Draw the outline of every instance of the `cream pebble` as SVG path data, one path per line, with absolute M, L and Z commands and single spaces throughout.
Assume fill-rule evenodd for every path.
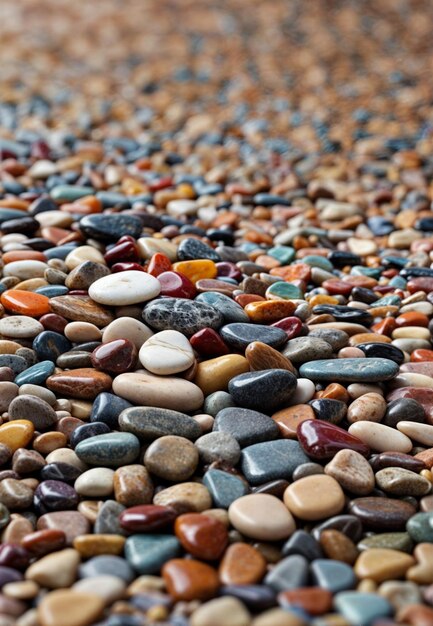
M 157 296 L 161 290 L 161 286 L 158 280 L 154 277 L 144 272 L 131 270 L 105 276 L 95 281 L 89 288 L 89 295 L 95 302 L 110 306 L 122 306 L 134 304 L 147 301 Z
M 25 260 L 21 261 L 16 261 L 9 263 L 3 268 L 3 276 L 13 276 L 18 278 L 21 280 L 26 280 L 36 278 L 42 278 L 48 266 L 47 264 L 41 261 L 31 260 Z
M 94 247 L 89 245 L 83 245 L 73 250 L 69 253 L 65 259 L 65 263 L 69 270 L 73 270 L 84 262 L 89 261 L 106 265 L 105 260 L 101 252 Z
M 184 379 L 172 377 L 167 377 L 163 378 L 146 373 L 137 372 L 122 374 L 116 377 L 113 382 L 113 389 L 114 393 L 127 400 L 137 405 L 146 406 L 152 406 L 188 412 L 200 409 L 203 405 L 204 397 L 203 393 L 198 386 Z
M 139 351 L 144 343 L 153 335 L 153 331 L 148 326 L 136 319 L 129 317 L 119 317 L 103 329 L 102 340 L 104 344 L 117 339 L 127 339 L 133 343 Z
M 379 452 L 391 451 L 406 453 L 410 452 L 413 446 L 411 441 L 407 436 L 395 429 L 382 424 L 366 421 L 361 421 L 351 425 L 348 430 L 349 433 L 357 437 L 370 446 L 372 450 Z
M 101 330 L 94 325 L 88 322 L 80 322 L 71 322 L 67 324 L 64 330 L 64 333 L 67 338 L 74 343 L 80 343 L 96 341 L 100 341 L 102 337 Z
M 155 374 L 162 375 L 166 375 L 173 374 L 184 371 L 193 365 L 195 358 L 193 350 L 189 341 L 182 333 L 174 330 L 166 330 L 155 334 L 146 341 L 141 348 L 139 354 L 139 359 L 145 369 Z
M 262 541 L 276 541 L 284 539 L 290 536 L 295 530 L 295 522 L 290 512 L 279 499 L 274 496 L 267 494 L 250 494 L 239 498 L 230 505 L 228 513 L 231 524 L 240 532 L 250 538 Z
M 80 496 L 93 497 L 107 497 L 114 491 L 114 470 L 103 467 L 96 467 L 88 470 L 78 477 L 74 484 L 74 488 Z
M 412 440 L 416 442 L 429 447 L 433 447 L 433 425 L 425 424 L 409 421 L 399 421 L 396 427 L 399 431 L 404 434 Z

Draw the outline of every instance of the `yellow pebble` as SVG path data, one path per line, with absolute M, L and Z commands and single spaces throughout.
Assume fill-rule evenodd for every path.
M 35 430 L 33 423 L 27 420 L 14 420 L 0 426 L 0 443 L 5 445 L 13 452 L 20 448 L 26 447 L 32 438 Z
M 318 305 L 323 304 L 330 304 L 332 305 L 337 304 L 338 306 L 339 300 L 336 298 L 331 296 L 318 294 L 320 295 L 315 295 L 311 297 L 308 301 L 309 304 L 311 308 Z
M 215 263 L 209 260 L 203 259 L 204 260 L 181 261 L 173 264 L 173 270 L 180 273 L 190 279 L 194 283 L 202 279 L 214 279 L 217 275 L 217 269 Z

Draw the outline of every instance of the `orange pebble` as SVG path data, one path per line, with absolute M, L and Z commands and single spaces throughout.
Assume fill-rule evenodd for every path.
M 344 277 L 343 281 L 355 287 L 361 287 L 371 289 L 377 285 L 377 281 L 374 278 L 362 275 L 349 275 Z
M 418 349 L 413 351 L 410 357 L 410 361 L 413 362 L 420 362 L 433 361 L 433 350 L 422 349 Z
M 263 255 L 261 254 L 255 259 L 255 263 L 262 266 L 266 269 L 269 270 L 280 266 L 281 265 L 279 261 L 267 255 Z
M 241 294 L 237 296 L 236 295 L 235 300 L 238 304 L 244 308 L 246 306 L 251 303 L 256 302 L 262 302 L 267 300 L 263 297 L 259 295 L 253 294 Z
M 349 395 L 345 387 L 338 383 L 330 383 L 324 390 L 320 392 L 320 398 L 328 399 L 332 399 L 339 400 L 343 402 L 348 403 L 350 399 Z
M 428 327 L 429 319 L 426 315 L 416 311 L 412 311 L 399 315 L 395 320 L 397 326 L 400 327 L 413 326 Z
M 371 326 L 371 330 L 375 333 L 381 335 L 391 336 L 392 332 L 396 327 L 396 323 L 394 318 L 388 317 L 377 323 Z
M 12 262 L 26 260 L 35 260 L 39 261 L 46 262 L 47 258 L 42 252 L 30 250 L 17 250 L 4 253 L 2 259 L 5 265 Z
M 281 410 L 273 414 L 272 418 L 276 423 L 280 431 L 280 435 L 284 438 L 293 439 L 297 439 L 297 426 L 302 422 L 306 420 L 315 419 L 315 417 L 312 407 L 306 404 L 299 404 Z
M 337 304 L 338 306 L 339 300 L 336 298 L 328 295 L 324 295 L 320 294 L 313 296 L 310 300 L 309 298 L 308 302 L 311 308 L 312 307 L 322 304 Z
M 273 323 L 291 315 L 297 307 L 293 302 L 286 300 L 270 300 L 272 301 L 258 302 L 253 302 L 245 306 L 245 311 L 251 320 L 256 323 Z
M 32 317 L 39 317 L 50 312 L 51 308 L 50 309 L 49 297 L 29 291 L 15 289 L 4 291 L 4 293 L 0 296 L 1 303 L 5 308 L 9 312 L 21 314 Z
M 62 228 L 54 227 L 43 227 L 41 230 L 41 234 L 43 238 L 47 239 L 55 244 L 57 244 L 63 239 L 71 234 L 71 231 Z
M 217 269 L 215 264 L 213 261 L 202 259 L 204 260 L 181 261 L 173 264 L 173 270 L 182 274 L 188 278 L 194 283 L 201 279 L 214 279 L 217 275 Z
M 285 266 L 271 269 L 269 273 L 272 275 L 280 277 L 287 281 L 292 281 L 297 279 L 306 281 L 307 282 L 310 280 L 312 267 L 306 264 L 300 263 L 298 264 L 294 264 L 289 266 Z
M 20 448 L 26 447 L 33 437 L 34 429 L 33 423 L 27 420 L 18 419 L 6 423 L 0 426 L 0 443 L 6 445 L 13 452 Z

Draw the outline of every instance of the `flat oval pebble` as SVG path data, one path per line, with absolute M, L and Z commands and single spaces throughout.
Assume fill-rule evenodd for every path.
M 152 276 L 143 272 L 133 271 L 127 271 L 116 274 L 105 276 L 92 283 L 89 289 L 89 295 L 95 302 L 110 306 L 122 306 L 134 304 L 147 301 L 156 297 L 160 291 L 160 284 L 158 280 Z
M 202 408 L 204 397 L 202 391 L 198 386 L 184 379 L 172 377 L 164 377 L 164 386 L 161 388 L 161 377 L 137 372 L 122 374 L 116 377 L 113 382 L 113 389 L 114 393 L 127 400 L 137 405 L 155 407 L 183 411 L 193 411 Z
M 394 378 L 398 372 L 398 366 L 395 362 L 388 359 L 379 359 L 375 358 L 363 359 L 352 359 L 327 360 L 320 360 L 302 364 L 299 370 L 301 375 L 316 381 L 325 381 L 332 380 L 340 382 L 372 382 L 385 381 Z
M 75 448 L 75 452 L 79 459 L 92 465 L 100 465 L 104 467 L 118 467 L 133 462 L 138 457 L 139 451 L 139 441 L 136 436 L 130 433 L 110 433 L 87 438 L 79 443 Z
M 242 407 L 261 410 L 267 412 L 272 412 L 279 407 L 287 403 L 295 391 L 297 382 L 295 377 L 290 371 L 279 369 L 270 369 L 254 372 L 241 374 L 231 379 L 227 389 L 236 403 Z
M 330 476 L 320 475 L 308 476 L 295 482 L 287 488 L 284 494 L 284 502 L 290 511 L 297 517 L 304 520 L 312 521 L 335 515 L 341 512 L 344 506 L 344 495 L 340 486 L 336 480 Z
M 277 541 L 289 537 L 295 531 L 295 523 L 291 514 L 281 501 L 274 496 L 266 494 L 251 494 L 242 497 L 233 502 L 229 509 L 229 518 L 233 526 L 240 532 L 248 537 L 262 541 Z
M 140 440 L 150 441 L 166 435 L 175 435 L 195 441 L 201 435 L 201 431 L 200 427 L 194 419 L 183 413 L 162 408 L 152 407 L 132 407 L 122 411 L 119 416 L 119 426 L 122 431 L 130 432 L 137 436 Z
M 407 453 L 412 450 L 413 445 L 410 439 L 402 433 L 385 425 L 369 421 L 360 421 L 351 425 L 348 432 L 362 441 L 376 451 L 381 452 L 391 449 L 397 452 Z

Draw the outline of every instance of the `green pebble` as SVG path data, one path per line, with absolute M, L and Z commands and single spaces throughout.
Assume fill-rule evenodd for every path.
M 180 544 L 177 538 L 172 535 L 149 534 L 149 535 L 136 534 L 128 538 L 125 544 L 125 557 L 128 562 L 139 574 L 146 575 L 157 574 L 166 562 L 178 556 L 180 552 Z
M 303 293 L 299 287 L 288 282 L 279 281 L 274 283 L 267 289 L 266 294 L 276 296 L 281 299 L 303 299 Z
M 332 272 L 334 268 L 333 264 L 326 258 L 319 255 L 308 255 L 303 258 L 301 262 L 308 265 L 312 267 L 317 267 L 326 271 Z
M 89 195 L 93 195 L 94 191 L 92 187 L 83 186 L 65 185 L 57 185 L 50 191 L 50 195 L 53 200 L 60 201 L 74 201 L 85 196 Z
M 413 549 L 413 542 L 409 534 L 405 532 L 392 532 L 388 533 L 382 533 L 362 539 L 358 544 L 358 549 L 365 550 L 373 548 L 392 549 L 406 552 L 411 554 Z
M 268 255 L 277 260 L 283 265 L 287 265 L 292 262 L 295 257 L 296 252 L 294 248 L 287 246 L 275 246 L 267 251 Z
M 421 512 L 413 516 L 407 523 L 406 528 L 413 540 L 417 543 L 433 543 L 433 512 Z

